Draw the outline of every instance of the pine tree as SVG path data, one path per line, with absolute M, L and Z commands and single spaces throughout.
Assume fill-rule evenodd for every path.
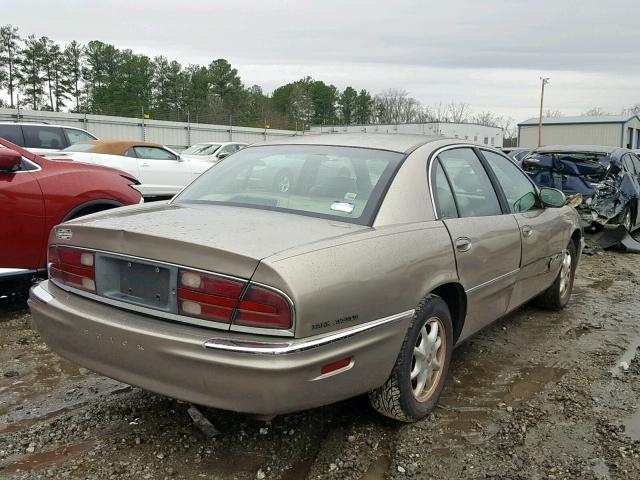
M 10 100 L 10 107 L 15 108 L 14 98 L 14 94 L 18 89 L 21 82 L 20 67 L 20 47 L 19 43 L 21 39 L 18 33 L 18 28 L 9 24 L 4 26 L 0 27 L 0 69 L 3 79 L 2 85 L 6 85 Z
M 66 80 L 68 88 L 68 92 L 73 98 L 75 105 L 75 111 L 80 112 L 82 73 L 84 49 L 77 41 L 72 40 L 65 48 L 62 55 L 64 64 L 64 70 L 66 74 Z
M 23 79 L 21 86 L 22 91 L 25 95 L 25 104 L 30 104 L 33 109 L 37 110 L 41 105 L 42 98 L 45 93 L 44 85 L 46 80 L 43 68 L 45 53 L 43 45 L 39 39 L 36 39 L 34 35 L 30 35 L 24 42 L 24 47 L 21 53 L 21 75 Z

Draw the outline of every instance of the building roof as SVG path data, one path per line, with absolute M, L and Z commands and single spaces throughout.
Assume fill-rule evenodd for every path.
M 591 116 L 576 116 L 554 117 L 542 117 L 543 125 L 556 125 L 579 124 L 605 124 L 610 123 L 623 124 L 635 118 L 640 119 L 637 115 L 629 114 L 623 115 L 613 115 Z M 536 117 L 527 120 L 518 124 L 518 126 L 537 126 L 540 118 Z
M 550 146 L 537 147 L 534 151 L 538 153 L 586 153 L 609 154 L 621 149 L 620 147 L 605 146 L 599 145 L 548 145 Z
M 446 137 L 440 137 L 415 134 L 408 134 L 396 133 L 392 134 L 371 132 L 373 133 L 342 133 L 302 135 L 288 137 L 254 145 L 264 145 L 299 144 L 334 146 L 346 146 L 367 148 L 394 151 L 404 153 L 408 153 L 425 144 L 435 141 L 446 139 Z M 452 139 L 456 143 L 460 139 Z

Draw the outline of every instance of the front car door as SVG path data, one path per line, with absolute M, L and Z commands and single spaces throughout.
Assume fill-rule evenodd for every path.
M 34 174 L 41 168 L 37 165 L 23 158 L 19 171 L 7 172 L 0 171 L 0 238 L 3 239 L 0 251 L 0 276 L 21 273 L 20 270 L 30 271 L 41 268 L 44 264 L 44 245 L 46 233 L 44 227 L 45 210 L 43 196 L 40 186 Z
M 553 281 L 560 265 L 562 251 L 566 246 L 565 242 L 567 229 L 571 226 L 570 220 L 564 216 L 560 209 L 544 208 L 539 199 L 537 188 L 527 175 L 505 157 L 487 149 L 480 149 L 480 153 L 484 157 L 500 187 L 498 191 L 503 197 L 509 212 L 515 219 L 519 226 L 522 242 L 522 258 L 516 284 L 509 311 L 546 289 Z
M 461 338 L 467 337 L 507 312 L 520 265 L 521 255 L 521 242 L 518 224 L 513 216 L 505 213 L 485 167 L 474 149 L 470 147 L 450 147 L 439 152 L 430 164 L 432 188 L 438 218 L 442 219 L 451 237 L 456 259 L 458 275 L 467 295 L 468 305 L 467 317 Z
M 151 146 L 135 146 L 133 149 L 137 157 L 139 172 L 139 178 L 142 184 L 146 187 L 157 189 L 157 193 L 168 194 L 174 194 L 193 180 L 197 175 L 191 171 L 190 165 L 195 162 L 181 161 L 178 156 L 168 150 L 159 147 Z

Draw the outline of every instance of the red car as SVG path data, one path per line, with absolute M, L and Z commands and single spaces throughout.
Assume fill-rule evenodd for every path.
M 46 159 L 0 138 L 0 245 L 0 280 L 28 275 L 37 275 L 45 270 L 47 241 L 48 235 L 53 226 L 67 220 L 106 209 L 140 203 L 142 198 L 139 192 L 132 187 L 140 183 L 129 174 L 112 168 L 66 160 Z

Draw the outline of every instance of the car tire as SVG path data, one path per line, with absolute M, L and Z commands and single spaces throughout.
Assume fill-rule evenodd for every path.
M 631 231 L 633 227 L 632 215 L 632 211 L 629 205 L 626 205 L 620 215 L 619 214 L 620 224 L 626 228 L 628 232 L 632 232 Z
M 373 408 L 383 415 L 403 422 L 413 422 L 422 418 L 433 410 L 439 398 L 446 381 L 453 348 L 453 329 L 451 316 L 448 306 L 440 296 L 428 295 L 417 307 L 393 369 L 385 384 L 369 393 L 370 402 Z
M 574 280 L 577 263 L 577 256 L 575 243 L 570 241 L 567 249 L 562 252 L 562 266 L 553 284 L 538 297 L 535 303 L 540 307 L 552 310 L 560 310 L 564 308 L 568 302 L 570 298 Z
M 293 184 L 293 176 L 289 170 L 284 169 L 278 171 L 275 176 L 273 182 L 273 189 L 278 193 L 288 193 L 292 190 Z

